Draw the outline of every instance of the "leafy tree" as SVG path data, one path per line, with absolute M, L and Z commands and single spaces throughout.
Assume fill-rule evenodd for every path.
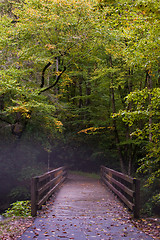
M 63 159 L 84 169 L 88 164 L 93 165 L 97 168 L 101 163 L 106 164 L 130 175 L 135 175 L 137 167 L 142 173 L 150 173 L 149 184 L 159 177 L 159 86 L 160 82 L 159 73 L 160 69 L 159 56 L 159 9 L 158 0 L 135 0 L 119 1 L 105 0 L 93 1 L 76 0 L 65 1 L 25 0 L 20 2 L 15 1 L 5 9 L 2 3 L 3 8 L 0 43 L 2 56 L 0 99 L 1 117 L 0 115 L 1 132 L 5 138 L 20 144 L 22 139 L 33 139 L 41 144 L 48 154 L 52 165 L 55 159 L 61 163 Z M 115 160 L 111 162 L 113 156 Z

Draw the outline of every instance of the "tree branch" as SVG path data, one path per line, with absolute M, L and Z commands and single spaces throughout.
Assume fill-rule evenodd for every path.
M 7 123 L 11 125 L 14 124 L 12 123 L 7 120 L 3 119 L 0 117 L 0 121 Z
M 66 68 L 65 66 L 63 70 L 57 78 L 54 84 L 40 91 L 38 94 L 39 95 L 43 92 L 44 92 L 54 87 L 54 85 L 55 87 L 63 73 L 65 72 Z
M 44 68 L 42 72 L 41 86 L 39 87 L 43 88 L 44 84 L 44 76 L 46 69 L 51 65 L 50 61 Z

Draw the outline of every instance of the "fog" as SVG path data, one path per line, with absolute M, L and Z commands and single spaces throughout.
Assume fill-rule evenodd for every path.
M 100 164 L 104 162 L 104 157 L 100 154 L 95 156 L 93 150 L 87 146 L 78 145 L 77 143 L 70 145 L 62 143 L 56 143 L 51 149 L 50 153 L 41 145 L 37 143 L 30 141 L 22 141 L 22 140 L 17 143 L 13 142 L 1 143 L 0 156 L 0 180 L 1 184 L 0 187 L 0 212 L 3 212 L 9 205 L 11 203 L 18 200 L 25 200 L 30 199 L 30 182 L 32 177 L 43 173 L 48 171 L 48 166 L 50 170 L 61 166 L 65 165 L 69 166 L 71 170 L 78 170 L 88 172 L 98 172 Z

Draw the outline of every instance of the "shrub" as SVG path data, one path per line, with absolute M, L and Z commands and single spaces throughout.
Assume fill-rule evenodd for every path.
M 17 200 L 25 200 L 30 199 L 30 191 L 24 186 L 18 186 L 14 188 L 13 188 L 9 194 L 8 196 L 9 198 L 13 202 Z
M 153 210 L 155 213 L 159 213 L 160 215 L 160 193 L 158 194 L 156 194 L 156 195 L 152 197 Z
M 7 209 L 3 215 L 3 216 L 8 217 L 17 216 L 21 216 L 26 217 L 31 216 L 31 202 L 29 201 L 18 201 L 16 202 L 11 204 L 12 207 Z
M 146 186 L 146 179 L 144 178 L 142 179 L 141 180 L 141 204 L 142 210 L 141 208 L 141 213 L 147 215 L 147 216 L 160 215 L 160 198 L 159 187 L 160 181 L 156 180 L 153 182 L 155 183 L 149 186 Z

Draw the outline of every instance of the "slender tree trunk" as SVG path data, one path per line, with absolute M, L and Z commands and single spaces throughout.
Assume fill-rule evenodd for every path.
M 151 76 L 150 76 L 148 71 L 147 70 L 146 76 L 148 87 L 149 93 L 150 91 L 149 95 L 149 142 L 152 142 L 152 108 L 151 104 L 152 98 L 151 92 L 150 92 L 152 89 L 152 80 Z
M 125 172 L 123 157 L 122 150 L 119 144 L 120 142 L 119 136 L 117 128 L 117 124 L 115 119 L 113 119 L 113 124 L 115 136 L 115 138 L 117 146 L 117 151 L 118 149 L 120 163 L 121 169 L 121 170 L 124 174 Z M 116 113 L 115 97 L 114 88 L 114 86 L 113 77 L 111 73 L 111 85 L 110 90 L 111 94 L 112 108 L 112 112 L 115 113 Z M 113 67 L 111 55 L 110 58 L 110 66 Z
M 81 108 L 83 104 L 83 102 L 81 98 L 82 96 L 82 79 L 84 78 L 80 77 L 79 80 L 79 97 L 80 95 L 79 102 L 79 108 Z
M 76 96 L 76 89 L 77 83 L 75 79 L 74 78 L 71 88 L 71 98 L 73 98 L 73 104 L 76 105 L 76 101 L 77 102 L 74 97 Z
M 4 108 L 4 95 L 3 93 L 0 97 L 0 110 L 3 110 Z
M 70 102 L 70 97 L 69 90 L 69 86 L 68 85 L 66 86 L 67 92 L 66 96 L 67 102 Z
M 48 167 L 47 165 L 48 171 L 49 173 L 50 169 L 50 152 L 48 150 L 47 154 L 48 152 L 48 159 L 47 163 Z
M 132 151 L 133 153 L 133 148 L 132 144 L 128 144 L 128 155 L 127 153 L 128 161 L 128 174 L 130 177 L 132 169 L 133 156 Z M 131 139 L 130 132 L 131 132 L 130 129 L 129 125 L 127 123 L 126 132 L 126 139 L 129 140 Z M 129 79 L 128 84 L 128 91 L 129 93 L 132 92 L 132 79 Z M 128 108 L 129 111 L 132 107 L 132 103 L 129 103 Z M 129 70 L 129 74 L 130 76 L 133 75 L 133 70 Z
M 132 150 L 132 144 L 128 143 L 130 144 L 127 144 L 126 149 L 127 147 L 126 151 L 126 155 L 128 162 L 128 166 L 127 173 L 130 177 L 132 169 L 132 162 L 133 160 L 132 155 L 133 157 Z M 131 139 L 130 134 L 130 128 L 127 123 L 126 128 L 126 140 L 129 141 Z
M 119 155 L 120 164 L 121 168 L 121 170 L 124 174 L 126 172 L 124 166 L 124 160 L 121 147 L 119 146 L 120 142 L 119 136 L 117 128 L 116 120 L 114 118 L 113 120 L 113 124 L 115 136 L 116 144 L 117 144 L 117 148 Z M 112 90 L 112 103 L 114 106 L 114 94 Z
M 59 60 L 57 56 L 56 59 L 56 82 L 58 78 L 59 64 Z M 56 96 L 58 93 L 58 88 L 56 86 L 55 90 Z
M 91 93 L 91 86 L 90 82 L 86 82 L 86 93 L 87 97 L 86 102 L 86 106 L 90 105 L 90 98 L 89 97 Z

